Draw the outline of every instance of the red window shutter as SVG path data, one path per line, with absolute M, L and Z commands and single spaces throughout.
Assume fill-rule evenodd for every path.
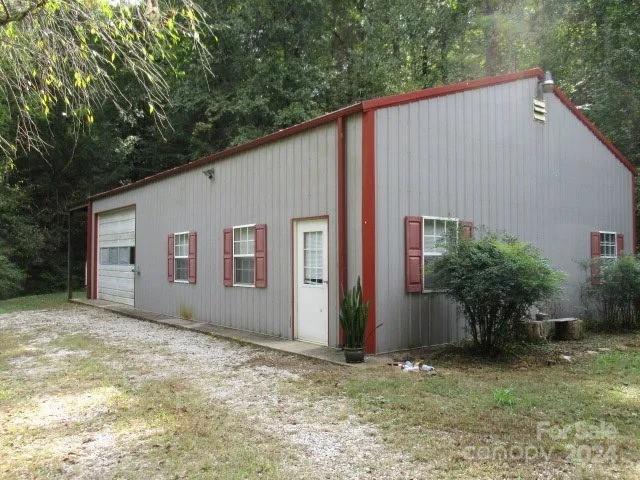
M 462 238 L 467 239 L 472 239 L 473 237 L 474 226 L 473 222 L 469 221 L 460 221 L 460 226 L 461 234 Z
M 233 228 L 225 228 L 223 235 L 223 280 L 224 286 L 233 286 Z
M 593 285 L 599 284 L 600 280 L 600 269 L 597 260 L 600 256 L 601 249 L 600 240 L 600 233 L 596 231 L 597 232 L 591 232 L 590 237 L 590 241 L 591 257 L 592 261 L 591 266 L 591 281 Z
M 188 279 L 189 283 L 196 283 L 197 271 L 197 232 L 189 232 L 188 243 Z
M 168 281 L 173 283 L 174 279 L 174 234 L 168 234 L 168 257 L 167 261 L 168 273 Z
M 267 284 L 267 226 L 264 224 L 255 225 L 255 287 L 260 288 L 266 288 Z
M 623 254 L 624 250 L 624 235 L 618 232 L 617 237 L 617 256 L 621 256 Z
M 407 216 L 405 219 L 405 284 L 406 292 L 411 293 L 422 292 L 422 218 L 415 216 Z

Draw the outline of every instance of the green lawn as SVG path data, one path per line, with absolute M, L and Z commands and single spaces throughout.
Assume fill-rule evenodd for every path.
M 330 399 L 335 403 L 345 402 L 355 417 L 378 428 L 389 447 L 402 450 L 412 459 L 430 466 L 433 478 L 640 478 L 640 333 L 622 335 L 590 335 L 582 341 L 543 343 L 509 359 L 487 361 L 452 347 L 420 353 L 421 358 L 436 367 L 437 375 L 401 372 L 397 367 L 372 363 L 362 368 L 338 367 L 265 352 L 256 354 L 238 369 L 238 375 L 255 367 L 267 366 L 298 373 L 296 380 L 283 380 L 279 394 L 294 396 L 299 404 Z M 56 476 L 58 466 L 66 462 L 64 454 L 44 448 L 72 437 L 81 445 L 102 428 L 132 442 L 122 447 L 123 462 L 111 470 L 123 478 L 134 478 L 138 471 L 151 465 L 166 478 L 283 478 L 279 466 L 286 462 L 287 445 L 278 438 L 266 438 L 227 403 L 214 401 L 183 378 L 154 378 L 147 367 L 131 360 L 132 351 L 77 332 L 55 338 L 55 326 L 42 326 L 35 329 L 0 331 L 0 420 L 29 417 L 32 424 L 14 423 L 6 427 L 0 422 L 0 472 L 13 472 L 26 478 Z M 55 427 L 33 423 L 42 407 L 33 398 L 49 395 L 83 412 L 74 402 L 91 400 L 107 406 L 99 415 Z M 62 293 L 0 301 L 0 312 L 38 308 L 57 308 L 66 305 L 66 296 Z M 76 355 L 54 356 L 57 351 Z
M 99 339 L 80 333 L 68 334 L 34 344 L 40 334 L 56 332 L 45 328 L 36 332 L 22 333 L 9 329 L 0 332 L 0 478 L 7 478 L 111 478 L 137 479 L 142 478 L 218 478 L 222 479 L 279 478 L 278 466 L 286 456 L 286 448 L 270 437 L 252 429 L 242 416 L 221 402 L 215 402 L 180 378 L 146 378 L 147 369 L 129 365 L 127 349 L 108 346 Z M 29 362 L 29 369 L 16 367 L 15 361 Z M 46 356 L 62 350 L 65 356 Z
M 593 335 L 582 341 L 553 343 L 536 347 L 530 353 L 506 361 L 490 361 L 471 357 L 456 349 L 425 353 L 423 358 L 436 367 L 439 374 L 403 373 L 397 367 L 354 369 L 346 372 L 317 372 L 295 387 L 299 395 L 307 397 L 313 391 L 319 396 L 331 394 L 348 397 L 363 420 L 378 426 L 389 441 L 419 459 L 436 465 L 434 478 L 556 478 L 560 472 L 566 472 L 568 478 L 640 478 L 640 334 L 623 335 Z M 560 359 L 563 354 L 571 355 L 570 363 Z
M 8 313 L 15 311 L 34 310 L 44 309 L 63 308 L 68 305 L 67 298 L 67 291 L 54 293 L 17 297 L 5 300 L 0 300 L 0 314 Z M 74 298 L 84 294 L 84 291 L 77 291 L 73 293 Z

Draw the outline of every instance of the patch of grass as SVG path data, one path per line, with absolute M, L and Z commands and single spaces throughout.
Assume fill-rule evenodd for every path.
M 640 375 L 640 353 L 633 351 L 614 351 L 604 353 L 597 356 L 595 361 L 596 373 L 600 374 L 619 373 L 628 374 L 637 376 Z
M 492 394 L 495 401 L 497 405 L 502 406 L 508 406 L 510 407 L 516 404 L 516 398 L 513 391 L 513 388 L 498 388 L 493 390 Z
M 227 406 L 217 402 L 212 402 L 196 390 L 186 385 L 181 378 L 146 382 L 140 387 L 129 390 L 112 405 L 119 412 L 118 429 L 126 431 L 141 426 L 151 434 L 146 440 L 141 454 L 133 452 L 129 462 L 151 462 L 152 467 L 162 478 L 239 478 L 279 478 L 279 465 L 285 451 L 273 438 L 252 430 L 240 416 L 231 412 Z
M 67 291 L 64 292 L 59 292 L 46 294 L 23 296 L 4 300 L 0 300 L 0 314 L 8 313 L 16 311 L 52 309 L 66 308 L 69 304 L 67 300 Z M 74 296 L 78 296 L 80 292 L 74 292 Z
M 33 355 L 34 354 L 33 350 L 28 349 L 27 346 L 30 336 L 22 334 L 10 329 L 0 331 L 0 372 L 9 369 L 9 361 L 14 358 L 21 356 Z
M 183 304 L 181 304 L 179 310 L 179 317 L 183 319 L 188 321 L 192 320 L 193 316 L 193 314 L 192 309 L 187 306 Z
M 429 376 L 418 373 L 403 373 L 393 367 L 353 369 L 327 373 L 313 372 L 291 387 L 307 398 L 312 390 L 318 395 L 344 395 L 351 400 L 352 408 L 363 420 L 377 425 L 389 443 L 413 454 L 414 458 L 436 464 L 435 478 L 492 478 L 494 472 L 504 468 L 500 458 L 491 456 L 495 448 L 523 448 L 530 445 L 549 454 L 549 460 L 541 456 L 531 461 L 509 461 L 509 478 L 525 478 L 570 476 L 636 478 L 635 464 L 640 463 L 640 414 L 640 344 L 637 335 L 621 336 L 596 336 L 581 342 L 562 342 L 532 347 L 531 353 L 508 358 L 484 360 L 454 349 L 447 349 L 434 356 L 422 356 L 437 368 L 438 375 Z M 595 449 L 612 447 L 623 461 L 597 463 L 571 456 L 581 443 Z M 585 440 L 580 438 L 576 425 L 599 428 L 602 421 L 616 433 L 603 439 Z M 467 458 L 468 449 L 486 448 L 487 458 Z M 545 432 L 567 428 L 571 433 L 564 437 Z M 571 364 L 558 361 L 560 353 L 572 356 Z
M 0 373 L 0 475 L 12 478 L 71 478 L 82 475 L 98 478 L 139 478 L 141 473 L 151 478 L 210 478 L 233 479 L 256 478 L 283 478 L 279 465 L 286 461 L 287 449 L 273 438 L 255 429 L 221 402 L 214 401 L 180 378 L 145 378 L 154 371 L 130 362 L 126 350 L 109 345 L 97 338 L 81 334 L 62 335 L 34 349 L 29 346 L 31 338 L 20 335 L 18 331 L 3 331 L 0 338 L 6 349 L 0 353 L 8 359 L 33 349 L 35 364 L 25 367 L 7 364 L 8 369 Z M 56 355 L 60 349 L 87 353 Z
M 104 344 L 99 340 L 86 334 L 71 334 L 58 337 L 51 341 L 49 344 L 56 347 L 72 350 L 87 350 L 101 348 Z

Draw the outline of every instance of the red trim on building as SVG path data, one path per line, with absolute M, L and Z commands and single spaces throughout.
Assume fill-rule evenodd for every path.
M 362 127 L 362 284 L 364 301 L 369 302 L 369 316 L 365 333 L 365 352 L 370 353 L 376 353 L 376 231 L 375 227 L 376 203 L 375 148 L 375 110 L 369 110 L 363 114 Z
M 362 111 L 362 104 L 358 103 L 310 120 L 278 131 L 243 144 L 228 148 L 224 150 L 198 159 L 183 165 L 178 166 L 155 174 L 137 181 L 89 197 L 90 200 L 94 200 L 117 194 L 187 171 L 207 165 L 242 152 L 247 151 L 262 145 L 291 136 L 297 133 L 334 121 L 338 118 Z
M 632 240 L 633 244 L 631 247 L 631 253 L 635 254 L 638 252 L 637 237 L 637 218 L 638 214 L 637 207 L 637 178 L 635 174 L 631 179 L 632 181 L 632 216 Z
M 385 107 L 394 106 L 426 99 L 447 95 L 469 90 L 506 83 L 527 78 L 543 78 L 544 72 L 539 68 L 532 68 L 534 69 L 500 75 L 435 87 L 425 89 L 407 93 L 382 97 L 370 100 L 363 101 L 363 111 Z
M 93 266 L 93 260 L 92 249 L 93 243 L 92 238 L 93 216 L 93 207 L 92 202 L 87 203 L 86 225 L 85 229 L 86 237 L 85 241 L 86 281 L 86 295 L 87 299 L 92 299 L 92 282 L 93 276 L 92 272 Z
M 613 154 L 634 176 L 638 174 L 635 167 L 613 144 L 577 107 L 559 87 L 555 87 L 554 92 L 560 101 L 589 129 Z
M 345 122 L 344 117 L 339 117 L 336 122 L 337 132 L 337 164 L 338 200 L 337 212 L 338 226 L 338 264 L 339 290 L 338 294 L 339 304 L 339 309 L 342 302 L 344 292 L 348 289 L 347 240 L 347 180 Z M 344 333 L 341 325 L 339 325 L 339 342 L 344 345 Z
M 92 299 L 97 299 L 97 294 L 98 262 L 98 234 L 99 236 L 98 212 L 93 215 L 93 227 L 92 231 L 93 237 L 93 271 L 92 294 Z
M 189 163 L 172 168 L 131 183 L 91 196 L 88 200 L 93 200 L 110 196 L 126 191 L 187 171 L 204 166 L 234 155 L 257 147 L 333 121 L 355 113 L 417 101 L 510 82 L 528 78 L 543 78 L 543 72 L 539 67 L 528 70 L 435 87 L 407 93 L 382 97 L 361 102 L 296 125 L 289 127 L 251 141 L 198 159 Z M 556 87 L 555 92 L 559 99 L 607 146 L 621 162 L 635 174 L 635 169 L 632 164 L 577 108 L 560 89 Z

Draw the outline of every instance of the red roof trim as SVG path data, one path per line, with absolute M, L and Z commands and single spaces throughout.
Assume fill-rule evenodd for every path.
M 637 171 L 636 168 L 615 146 L 577 107 L 561 89 L 557 85 L 554 89 L 554 93 L 563 104 L 589 129 L 633 175 L 637 175 Z
M 358 103 L 310 120 L 278 131 L 237 146 L 231 147 L 216 153 L 206 156 L 185 164 L 157 173 L 126 185 L 121 186 L 89 197 L 89 200 L 94 200 L 117 194 L 184 172 L 204 166 L 245 151 L 250 150 L 264 144 L 272 142 L 321 125 L 335 121 L 338 118 L 350 115 L 362 111 L 362 104 Z
M 351 114 L 404 104 L 412 102 L 515 81 L 528 78 L 543 78 L 544 74 L 540 67 L 527 70 L 436 87 L 407 93 L 376 98 L 358 103 L 256 139 L 244 144 L 228 148 L 224 150 L 198 159 L 189 163 L 172 168 L 141 179 L 132 183 L 90 196 L 87 200 L 94 200 L 117 194 L 184 172 L 204 166 L 234 155 L 257 147 L 333 121 Z M 628 169 L 635 175 L 637 174 L 635 167 L 577 108 L 557 86 L 554 91 L 557 96 Z
M 451 94 L 469 90 L 511 82 L 518 80 L 535 77 L 543 79 L 544 73 L 541 68 L 534 68 L 528 70 L 489 77 L 430 88 L 402 94 L 387 96 L 365 101 L 363 103 L 363 111 L 380 108 L 399 105 L 407 103 Z

